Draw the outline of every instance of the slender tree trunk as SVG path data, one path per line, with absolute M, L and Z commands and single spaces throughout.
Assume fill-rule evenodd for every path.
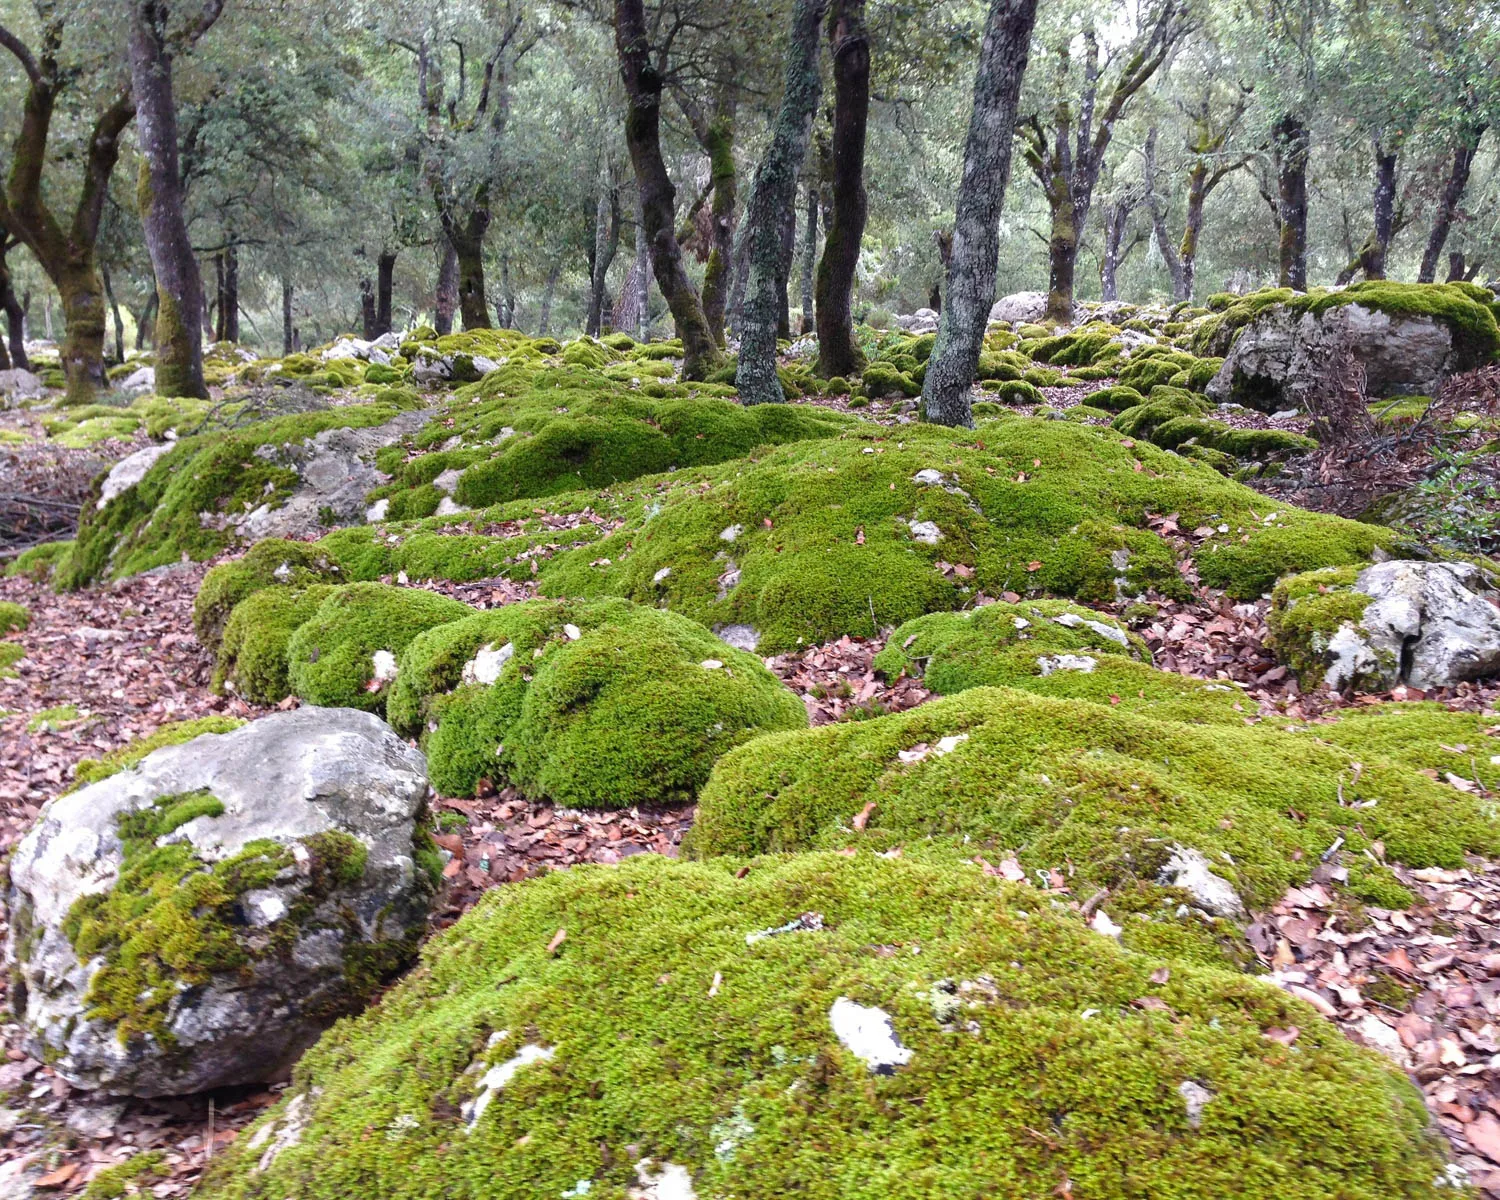
M 162 395 L 206 398 L 209 394 L 204 380 L 200 328 L 203 301 L 202 286 L 183 211 L 182 178 L 179 162 L 177 117 L 172 76 L 173 57 L 166 36 L 167 6 L 164 0 L 133 0 L 128 42 L 133 91 L 137 107 L 137 135 L 142 154 L 137 190 L 137 202 L 158 291 L 156 343 L 156 391 Z
M 239 267 L 237 246 L 232 244 L 225 249 L 224 260 L 225 265 L 223 310 L 224 318 L 225 340 L 235 344 L 240 341 L 239 280 Z
M 360 280 L 361 336 L 365 341 L 372 341 L 376 336 L 376 301 L 374 288 L 369 278 Z
M 517 328 L 516 305 L 511 285 L 510 270 L 510 261 L 508 252 L 503 252 L 500 259 L 500 294 L 497 306 L 497 322 L 500 328 L 511 329 Z
M 787 47 L 783 96 L 770 143 L 755 173 L 740 234 L 749 249 L 749 271 L 736 381 L 742 405 L 781 402 L 785 399 L 776 372 L 776 343 L 780 314 L 786 303 L 791 254 L 785 233 L 789 217 L 794 228 L 796 188 L 820 92 L 819 59 L 819 28 L 829 0 L 795 0 Z
M 969 395 L 974 380 L 995 289 L 999 220 L 1008 179 L 1017 107 L 1028 56 L 1037 0 L 991 0 L 975 83 L 974 100 L 955 215 L 953 250 L 947 275 L 947 299 L 924 380 L 923 405 L 925 419 L 938 424 L 969 427 L 974 423 Z
M 1307 170 L 1310 147 L 1310 133 L 1300 115 L 1287 113 L 1278 120 L 1273 130 L 1278 172 L 1278 207 L 1280 219 L 1279 264 L 1279 285 L 1305 292 L 1307 285 L 1306 259 L 1308 206 L 1307 191 Z
M 284 357 L 292 354 L 295 341 L 295 332 L 293 320 L 293 303 L 294 291 L 292 282 L 284 277 L 281 282 L 282 349 Z
M 601 188 L 596 213 L 595 239 L 591 265 L 590 299 L 585 332 L 590 336 L 597 337 L 601 332 L 605 302 L 607 298 L 607 275 L 618 251 L 622 221 L 618 185 L 611 179 L 606 187 Z
M 15 368 L 29 369 L 30 365 L 24 346 L 24 333 L 25 319 L 23 306 L 16 297 L 8 267 L 5 262 L 5 231 L 0 228 L 0 311 L 6 315 L 9 333 L 9 359 Z
M 804 227 L 804 236 L 800 285 L 802 310 L 799 333 L 804 336 L 815 333 L 814 308 L 815 304 L 814 281 L 817 253 L 819 208 L 818 185 L 816 179 L 809 179 L 806 184 L 807 192 Z
M 225 257 L 222 251 L 214 255 L 215 289 L 216 296 L 213 308 L 214 313 L 213 338 L 216 343 L 226 341 L 224 304 L 225 292 Z
M 781 217 L 781 252 L 778 261 L 779 276 L 778 287 L 777 337 L 781 340 L 791 340 L 790 309 L 790 294 L 791 270 L 795 256 L 797 219 L 796 184 L 794 180 L 788 203 Z
M 1071 198 L 1065 198 L 1053 206 L 1049 244 L 1049 290 L 1046 314 L 1048 319 L 1064 323 L 1071 322 L 1073 314 L 1078 243 L 1079 219 Z
M 159 305 L 159 298 L 154 284 L 138 316 L 134 349 L 139 352 L 144 350 L 149 343 L 154 346 L 153 335 L 154 324 Z M 201 338 L 201 332 L 197 335 Z
M 453 325 L 453 317 L 458 301 L 458 263 L 457 252 L 445 235 L 439 243 L 439 268 L 434 297 L 434 328 L 439 335 L 451 334 Z
M 831 163 L 831 207 L 815 285 L 815 308 L 819 345 L 818 374 L 825 378 L 857 375 L 865 361 L 853 338 L 852 296 L 868 206 L 864 180 L 864 164 L 869 106 L 870 44 L 865 24 L 865 0 L 835 0 L 828 27 L 835 93 Z
M 378 257 L 377 269 L 376 309 L 374 327 L 374 335 L 378 337 L 392 331 L 393 323 L 393 279 L 395 266 L 398 255 L 396 250 L 382 250 Z
M 1468 183 L 1478 148 L 1486 127 L 1479 125 L 1464 131 L 1460 144 L 1454 149 L 1448 178 L 1445 184 L 1422 260 L 1418 278 L 1418 282 L 1429 283 L 1434 281 L 1438 264 Z
M 561 261 L 554 261 L 549 271 L 544 289 L 538 325 L 538 337 L 545 337 L 549 333 L 551 313 L 556 285 L 561 271 Z
M 1100 261 L 1101 299 L 1106 302 L 1118 300 L 1117 273 L 1121 263 L 1124 238 L 1127 229 L 1131 206 L 1122 199 L 1106 205 L 1104 212 L 1104 243 Z
M 719 110 L 709 128 L 708 148 L 713 188 L 711 212 L 712 244 L 705 270 L 702 298 L 704 314 L 716 343 L 722 348 L 726 343 L 726 316 L 735 229 L 734 217 L 737 198 L 737 173 L 734 152 L 735 107 L 732 92 L 726 89 Z
M 670 309 L 684 348 L 683 378 L 702 379 L 719 366 L 722 358 L 698 296 L 685 270 L 675 228 L 675 190 L 663 159 L 660 141 L 660 112 L 664 79 L 653 60 L 642 0 L 615 0 L 615 34 L 622 79 L 628 100 L 625 134 L 641 199 L 642 224 L 655 276 Z
M 1178 251 L 1178 270 L 1174 275 L 1174 298 L 1180 301 L 1192 299 L 1195 290 L 1196 258 L 1201 238 L 1207 196 L 1209 190 L 1207 165 L 1200 160 L 1189 170 L 1187 209 L 1183 236 Z
M 124 328 L 119 306 L 112 285 L 111 273 L 106 265 L 101 264 L 100 275 L 106 299 L 113 318 L 115 333 L 115 350 L 114 363 L 124 362 Z

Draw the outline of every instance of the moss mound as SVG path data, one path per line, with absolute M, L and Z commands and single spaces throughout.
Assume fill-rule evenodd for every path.
M 304 588 L 273 586 L 249 594 L 234 607 L 227 622 L 218 651 L 213 685 L 216 690 L 229 689 L 248 701 L 268 705 L 277 704 L 292 693 L 288 669 L 289 646 L 296 629 L 313 618 L 323 602 L 337 589 L 332 585 L 315 585 Z
M 71 552 L 75 543 L 71 540 L 61 540 L 34 546 L 24 551 L 9 564 L 5 572 L 6 577 L 25 577 L 37 582 L 45 582 L 52 577 L 56 564 Z
M 1399 762 L 1341 747 L 1298 730 L 1275 726 L 1196 725 L 1153 719 L 1101 705 L 1000 688 L 976 688 L 898 715 L 759 739 L 722 759 L 703 793 L 690 845 L 697 854 L 735 854 L 866 845 L 1015 856 L 1029 869 L 1068 867 L 1074 891 L 1103 886 L 1127 892 L 1153 883 L 1177 845 L 1202 853 L 1248 903 L 1270 904 L 1291 884 L 1305 881 L 1322 854 L 1341 835 L 1348 849 L 1351 891 L 1382 905 L 1395 906 L 1409 898 L 1393 877 L 1361 852 L 1380 839 L 1390 860 L 1415 865 L 1461 865 L 1464 853 L 1500 845 L 1500 830 L 1475 801 Z M 874 806 L 862 831 L 851 832 L 849 821 L 872 801 Z
M 0 604 L 0 636 L 23 631 L 30 627 L 31 613 L 23 604 L 3 600 Z
M 1064 1178 L 1077 1195 L 1101 1198 L 1273 1195 L 1295 1200 L 1433 1198 L 1444 1160 L 1415 1089 L 1377 1054 L 1355 1047 L 1298 1001 L 1248 977 L 1180 963 L 1157 985 L 1158 959 L 1131 954 L 1035 901 L 1037 893 L 979 875 L 875 858 L 819 855 L 748 866 L 675 863 L 643 855 L 616 869 L 582 868 L 488 893 L 475 911 L 425 949 L 423 966 L 366 1015 L 335 1028 L 299 1064 L 287 1099 L 220 1159 L 197 1194 L 205 1200 L 342 1200 L 346 1196 L 429 1197 L 437 1177 L 450 1200 L 629 1195 L 804 1196 L 816 1200 L 1050 1195 Z M 829 1013 L 867 1005 L 887 1014 L 906 1061 L 877 1075 L 836 1038 Z M 1293 1024 L 1303 1031 L 1292 1051 L 1263 1035 Z M 821 928 L 756 936 L 815 913 Z M 663 1175 L 679 1190 L 632 1190 Z M 546 952 L 560 926 L 568 933 L 554 955 Z
M 989 423 L 976 434 L 932 428 L 860 429 L 834 439 L 781 447 L 756 460 L 575 501 L 624 522 L 615 532 L 547 558 L 534 572 L 532 557 L 516 557 L 513 573 L 537 577 L 544 594 L 559 596 L 621 595 L 651 605 L 665 604 L 711 626 L 745 623 L 759 632 L 762 653 L 848 634 L 868 634 L 926 613 L 960 608 L 981 590 L 992 596 L 1010 590 L 1099 600 L 1115 598 L 1117 587 L 1177 594 L 1182 587 L 1174 548 L 1149 529 L 1150 513 L 1178 512 L 1180 521 L 1226 527 L 1195 553 L 1201 579 L 1242 599 L 1259 595 L 1288 569 L 1367 559 L 1373 546 L 1394 540 L 1380 528 L 1280 507 L 1268 514 L 1264 497 L 1183 459 L 1074 422 L 1016 418 Z
M 205 576 L 194 601 L 193 614 L 194 630 L 200 642 L 211 651 L 218 652 L 227 622 L 234 607 L 255 591 L 274 586 L 304 588 L 312 584 L 339 582 L 341 570 L 329 555 L 307 543 L 280 539 L 267 539 L 257 543 L 240 558 L 214 567 Z
M 1361 568 L 1352 566 L 1322 569 L 1290 576 L 1280 581 L 1272 592 L 1272 605 L 1267 617 L 1269 644 L 1282 662 L 1293 670 L 1305 691 L 1322 685 L 1329 666 L 1330 642 L 1344 626 L 1362 635 L 1361 619 L 1372 598 L 1352 589 Z M 1351 685 L 1362 690 L 1380 690 L 1382 670 L 1393 678 L 1397 672 L 1397 663 L 1377 664 L 1375 676 L 1339 680 L 1339 687 Z
M 527 601 L 430 629 L 413 640 L 403 656 L 388 710 L 393 725 L 406 735 L 422 734 L 433 785 L 447 794 L 471 794 L 480 779 L 506 779 L 530 794 L 568 807 L 611 808 L 691 802 L 719 756 L 758 732 L 806 727 L 803 704 L 753 656 L 725 645 L 698 624 L 674 614 L 615 600 L 589 603 Z
M 294 632 L 287 646 L 288 679 L 292 692 L 309 703 L 382 712 L 397 657 L 421 631 L 468 616 L 473 610 L 460 602 L 425 590 L 374 583 L 356 583 L 340 586 L 323 599 L 312 616 Z
M 930 690 L 948 696 L 979 686 L 1005 686 L 1062 698 L 1081 699 L 1117 707 L 1122 711 L 1176 721 L 1242 724 L 1255 707 L 1240 703 L 1238 690 L 1155 670 L 1144 642 L 1107 617 L 1062 601 L 1041 600 L 1017 604 L 996 603 L 963 612 L 930 614 L 900 626 L 872 665 L 891 679 L 901 674 L 922 678 Z
M 86 758 L 79 761 L 69 791 L 97 782 L 134 766 L 152 752 L 166 746 L 183 744 L 201 735 L 227 733 L 246 723 L 240 718 L 221 716 L 210 716 L 165 724 L 151 734 L 120 748 L 106 753 L 99 759 Z

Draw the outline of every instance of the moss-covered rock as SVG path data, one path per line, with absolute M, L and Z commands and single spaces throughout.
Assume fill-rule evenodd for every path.
M 754 656 L 730 647 L 687 618 L 618 600 L 587 603 L 537 601 L 506 606 L 432 629 L 414 639 L 402 657 L 389 707 L 392 723 L 402 732 L 422 735 L 433 784 L 447 794 L 469 794 L 481 778 L 509 780 L 528 794 L 568 807 L 607 808 L 690 803 L 719 756 L 758 732 L 805 727 L 807 718 L 802 704 Z
M 988 395 L 994 395 L 1001 403 L 1012 404 L 1042 404 L 1045 398 L 1035 385 L 1023 379 L 991 381 L 986 381 L 983 385 L 984 392 Z
M 327 553 L 307 543 L 282 539 L 267 539 L 257 543 L 240 558 L 217 565 L 206 574 L 195 598 L 193 609 L 194 630 L 201 644 L 217 654 L 231 612 L 246 597 L 262 589 L 277 586 L 300 589 L 313 584 L 340 582 L 340 567 Z
M 37 582 L 46 582 L 51 578 L 56 564 L 71 552 L 75 543 L 71 540 L 59 540 L 34 546 L 22 552 L 9 564 L 5 572 L 7 577 L 25 577 Z
M 1121 412 L 1145 403 L 1145 396 L 1134 387 L 1122 386 L 1111 386 L 1089 394 L 1086 399 L 1086 404 L 1114 412 Z
M 1071 887 L 1136 891 L 1157 881 L 1179 845 L 1203 855 L 1248 904 L 1270 904 L 1291 884 L 1306 880 L 1324 850 L 1342 835 L 1349 850 L 1350 890 L 1386 907 L 1409 900 L 1392 875 L 1360 852 L 1379 839 L 1389 860 L 1416 865 L 1459 865 L 1465 853 L 1500 844 L 1500 832 L 1478 802 L 1400 762 L 1337 746 L 1303 730 L 1274 725 L 1187 724 L 1150 718 L 1095 703 L 1051 698 L 1005 688 L 974 688 L 908 712 L 864 722 L 764 737 L 722 759 L 703 793 L 689 844 L 699 855 L 900 844 L 910 853 L 1013 854 L 1030 870 L 1068 866 Z M 849 821 L 873 801 L 863 830 L 851 830 Z
M 1324 568 L 1283 578 L 1272 591 L 1272 605 L 1267 617 L 1268 643 L 1281 661 L 1293 670 L 1305 691 L 1321 686 L 1333 661 L 1339 661 L 1335 685 L 1360 690 L 1381 690 L 1383 681 L 1397 673 L 1397 663 L 1372 661 L 1362 666 L 1363 655 L 1340 653 L 1342 637 L 1366 643 L 1360 621 L 1372 598 L 1352 589 L 1360 569 L 1354 566 Z
M 289 644 L 295 631 L 314 617 L 323 602 L 335 591 L 335 585 L 314 585 L 303 588 L 274 585 L 249 594 L 234 607 L 226 624 L 218 650 L 213 685 L 216 690 L 229 690 L 253 703 L 275 705 L 292 694 L 288 665 Z
M 470 615 L 474 610 L 458 601 L 423 589 L 374 583 L 354 583 L 338 587 L 322 599 L 312 616 L 297 628 L 287 644 L 288 680 L 292 693 L 310 703 L 379 712 L 384 709 L 388 684 L 394 679 L 399 655 L 420 632 Z
M 874 667 L 891 679 L 901 674 L 922 678 L 930 690 L 948 696 L 978 686 L 1007 686 L 1050 696 L 1085 700 L 1117 707 L 1122 711 L 1176 721 L 1241 725 L 1256 706 L 1242 703 L 1237 689 L 1153 669 L 1145 642 L 1106 616 L 1063 601 L 1041 600 L 1016 604 L 996 603 L 962 612 L 932 614 L 901 625 L 874 660 Z
M 20 603 L 7 601 L 0 601 L 0 636 L 24 631 L 29 627 L 31 619 L 30 610 Z
M 1176 418 L 1187 417 L 1200 417 L 1211 411 L 1212 407 L 1205 398 L 1178 389 L 1157 387 L 1144 404 L 1124 410 L 1115 417 L 1112 428 L 1133 438 L 1149 438 L 1157 428 Z
M 136 765 L 150 753 L 165 746 L 182 744 L 202 735 L 227 733 L 245 724 L 242 718 L 215 715 L 165 724 L 147 736 L 104 754 L 100 759 L 84 758 L 78 762 L 69 791 L 100 781 Z
M 338 1200 L 359 1193 L 404 1200 L 430 1196 L 434 1177 L 452 1200 L 528 1200 L 543 1196 L 805 1196 L 811 1200 L 1049 1195 L 1063 1178 L 1076 1195 L 1111 1200 L 1150 1195 L 1196 1200 L 1243 1194 L 1302 1200 L 1439 1197 L 1444 1155 L 1413 1086 L 1377 1054 L 1354 1046 L 1300 1002 L 1259 980 L 1180 962 L 1154 983 L 1161 959 L 1129 953 L 1037 901 L 1036 892 L 981 876 L 877 857 L 816 855 L 779 863 L 693 864 L 641 856 L 616 869 L 582 868 L 488 893 L 477 909 L 426 949 L 424 966 L 363 1017 L 332 1032 L 302 1061 L 284 1101 L 219 1159 L 198 1194 L 205 1200 Z M 877 1074 L 847 1023 L 861 1016 L 889 1059 Z M 1291 1025 L 1302 1030 L 1293 1053 L 1265 1034 Z M 565 923 L 568 936 L 554 955 L 545 950 Z

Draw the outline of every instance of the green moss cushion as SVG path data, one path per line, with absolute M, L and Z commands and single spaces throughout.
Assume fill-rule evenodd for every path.
M 455 600 L 420 589 L 373 583 L 357 583 L 340 586 L 323 599 L 311 617 L 294 632 L 287 645 L 288 679 L 292 693 L 312 704 L 383 712 L 387 688 L 401 651 L 422 631 L 467 616 L 475 610 Z
M 803 703 L 752 655 L 731 648 L 696 623 L 674 614 L 617 600 L 597 602 L 530 602 L 512 605 L 430 630 L 413 640 L 402 659 L 388 715 L 400 732 L 423 735 L 433 784 L 447 794 L 469 794 L 481 778 L 510 780 L 531 795 L 569 807 L 611 808 L 691 802 L 719 756 L 758 732 L 806 727 Z
M 1062 601 L 1040 600 L 1015 604 L 996 603 L 963 612 L 930 614 L 900 626 L 872 665 L 891 679 L 902 673 L 921 678 L 932 691 L 949 696 L 976 686 L 1009 686 L 1050 696 L 1087 700 L 1162 719 L 1241 725 L 1256 705 L 1243 703 L 1237 689 L 1153 669 L 1144 642 L 1101 614 Z
M 868 844 L 1018 857 L 1029 868 L 1069 867 L 1075 891 L 1100 885 L 1125 890 L 1153 883 L 1176 844 L 1200 852 L 1249 904 L 1270 904 L 1292 883 L 1305 881 L 1323 851 L 1342 835 L 1352 857 L 1350 888 L 1387 907 L 1409 898 L 1389 873 L 1360 852 L 1379 839 L 1389 859 L 1414 865 L 1461 865 L 1465 852 L 1500 845 L 1500 830 L 1474 800 L 1404 764 L 1356 749 L 1357 735 L 1339 747 L 1304 729 L 1167 722 L 1084 701 L 1057 699 L 1004 688 L 974 688 L 910 711 L 869 721 L 764 737 L 722 759 L 702 796 L 690 845 L 699 854 L 735 854 Z M 862 832 L 852 832 L 848 822 L 871 802 L 875 805 Z
M 1256 979 L 1189 964 L 1132 954 L 1039 901 L 1037 892 L 980 875 L 862 854 L 713 865 L 639 857 L 618 868 L 583 867 L 487 893 L 477 908 L 425 950 L 422 966 L 365 1015 L 333 1029 L 301 1062 L 281 1104 L 235 1141 L 196 1193 L 201 1200 L 343 1200 L 358 1195 L 400 1200 L 535 1200 L 550 1197 L 805 1197 L 809 1200 L 950 1200 L 957 1197 L 1047 1197 L 1066 1179 L 1071 1195 L 1099 1200 L 1273 1196 L 1286 1200 L 1436 1198 L 1445 1158 L 1414 1087 L 1377 1053 L 1356 1047 L 1303 1003 Z M 1267 1034 L 1294 1026 L 1301 1031 L 1292 1049 Z
M 254 703 L 274 705 L 292 694 L 288 673 L 288 649 L 293 633 L 316 614 L 321 605 L 337 588 L 324 584 L 302 588 L 273 586 L 251 593 L 234 607 L 226 624 L 217 656 L 213 687 L 228 690 Z
M 193 610 L 194 629 L 200 642 L 211 651 L 218 651 L 230 613 L 245 598 L 259 589 L 275 586 L 305 588 L 312 584 L 339 582 L 341 573 L 337 563 L 322 549 L 303 542 L 281 539 L 267 539 L 257 543 L 240 558 L 217 565 L 206 574 L 195 598 Z
M 16 632 L 24 631 L 29 627 L 31 619 L 31 613 L 24 605 L 14 602 L 6 601 L 0 603 L 0 636 Z

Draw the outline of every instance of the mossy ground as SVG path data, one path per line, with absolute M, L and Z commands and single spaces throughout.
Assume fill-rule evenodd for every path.
M 921 678 L 932 692 L 948 696 L 978 686 L 1005 686 L 1061 698 L 1091 700 L 1126 712 L 1176 721 L 1241 725 L 1256 706 L 1243 703 L 1238 689 L 1153 669 L 1144 642 L 1099 613 L 1060 601 L 1041 600 L 1016 604 L 997 603 L 958 613 L 941 613 L 920 617 L 897 628 L 872 665 L 891 679 L 903 673 Z M 1061 625 L 1057 618 L 1101 624 L 1128 638 L 1126 646 L 1088 626 Z M 1093 663 L 1088 669 L 1058 664 L 1059 654 Z
M 23 604 L 3 600 L 0 604 L 0 636 L 18 632 L 24 632 L 30 625 L 31 613 Z
M 339 582 L 341 569 L 328 555 L 303 542 L 280 539 L 265 539 L 255 544 L 240 558 L 215 566 L 205 576 L 194 600 L 193 623 L 198 639 L 208 649 L 217 653 L 230 613 L 240 601 L 260 589 L 279 586 L 301 589 L 314 584 Z
M 302 1060 L 282 1105 L 236 1142 L 199 1189 L 201 1200 L 344 1200 L 348 1196 L 429 1197 L 437 1178 L 450 1200 L 583 1196 L 625 1200 L 643 1158 L 684 1168 L 699 1196 L 804 1196 L 812 1200 L 1054 1195 L 1059 1187 L 1091 1198 L 1272 1196 L 1296 1200 L 1434 1198 L 1443 1158 L 1415 1088 L 1377 1054 L 1355 1047 L 1298 1001 L 1249 977 L 1177 961 L 1158 983 L 1159 957 L 1130 953 L 1040 903 L 1036 892 L 958 870 L 864 854 L 702 865 L 642 856 L 614 869 L 581 868 L 488 893 L 477 909 L 426 949 L 423 966 L 361 1018 L 340 1025 Z M 834 1038 L 828 1012 L 839 997 L 883 1009 L 912 1057 L 888 1075 L 875 1075 Z M 530 1046 L 552 1055 L 517 1068 L 469 1127 L 481 1076 Z M 823 928 L 746 942 L 811 910 Z M 1180 1089 L 1190 1081 L 1209 1096 L 1195 1129 Z M 1295 1024 L 1302 1032 L 1293 1049 L 1263 1035 Z M 559 927 L 568 939 L 548 954 Z
M 226 624 L 217 657 L 213 685 L 216 690 L 229 689 L 250 702 L 275 705 L 291 694 L 288 666 L 288 648 L 294 632 L 315 615 L 323 602 L 336 590 L 332 584 L 299 588 L 277 585 L 255 591 L 235 605 Z
M 975 688 L 898 715 L 797 733 L 769 735 L 724 757 L 703 792 L 690 846 L 699 855 L 904 844 L 908 853 L 1015 854 L 1026 867 L 1046 870 L 1067 864 L 1075 891 L 1098 886 L 1129 889 L 1153 882 L 1175 844 L 1204 853 L 1247 903 L 1270 904 L 1291 884 L 1304 881 L 1323 852 L 1341 835 L 1355 863 L 1349 886 L 1355 894 L 1392 908 L 1409 899 L 1390 874 L 1363 857 L 1362 850 L 1380 839 L 1390 860 L 1415 865 L 1461 866 L 1465 851 L 1491 852 L 1500 845 L 1500 829 L 1475 800 L 1397 760 L 1358 750 L 1361 730 L 1352 727 L 1343 744 L 1276 725 L 1189 724 L 1148 718 L 1096 703 L 1045 697 L 1006 688 Z M 871 801 L 875 806 L 861 832 L 848 824 Z
M 614 808 L 691 803 L 718 757 L 760 731 L 805 727 L 803 704 L 752 655 L 731 648 L 687 618 L 617 600 L 587 603 L 537 601 L 512 605 L 431 629 L 413 640 L 401 660 L 389 707 L 390 720 L 403 734 L 422 735 L 434 787 L 448 794 L 470 794 L 481 778 L 515 783 L 526 793 L 567 807 Z M 463 673 L 481 651 L 501 653 L 510 653 L 491 683 Z

